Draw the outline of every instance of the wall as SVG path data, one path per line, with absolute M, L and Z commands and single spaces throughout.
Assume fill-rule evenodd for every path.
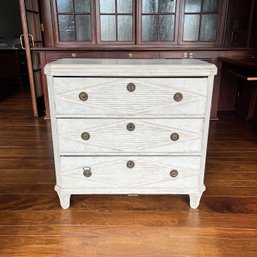
M 22 30 L 20 17 L 19 4 L 19 0 L 9 0 L 5 1 L 1 1 L 0 16 L 0 38 L 7 38 L 14 39 L 16 34 L 22 34 Z

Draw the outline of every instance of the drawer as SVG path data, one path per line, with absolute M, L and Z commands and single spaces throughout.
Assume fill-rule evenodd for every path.
M 201 152 L 201 145 L 203 125 L 203 119 L 197 119 L 192 120 L 188 119 L 103 119 L 57 119 L 59 142 L 61 155 L 86 155 L 90 154 L 94 155 L 131 154 L 149 154 L 153 153 L 158 154 L 183 154 L 194 153 L 196 154 Z
M 198 187 L 199 179 L 200 161 L 200 157 L 138 157 L 130 156 L 122 157 L 60 157 L 61 186 L 66 190 L 79 189 L 80 191 L 84 190 L 88 190 L 89 193 L 140 193 L 147 192 L 146 189 L 155 189 L 148 192 L 161 193 L 168 193 L 175 189 L 188 189 Z
M 207 97 L 207 78 L 62 78 L 58 77 L 54 79 L 55 107 L 57 116 L 99 117 L 157 117 L 203 117 L 205 116 Z

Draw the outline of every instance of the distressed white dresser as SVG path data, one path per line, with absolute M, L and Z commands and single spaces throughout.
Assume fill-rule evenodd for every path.
M 49 64 L 44 68 L 47 74 L 56 175 L 56 184 L 55 189 L 59 196 L 62 208 L 68 208 L 70 204 L 70 195 L 75 194 L 189 194 L 191 208 L 197 208 L 202 194 L 205 189 L 204 178 L 208 132 L 214 75 L 217 71 L 215 65 L 196 60 L 152 60 L 82 59 L 63 59 Z

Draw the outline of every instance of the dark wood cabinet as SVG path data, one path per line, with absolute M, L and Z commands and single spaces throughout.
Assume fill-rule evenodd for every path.
M 255 35 L 250 33 L 253 26 L 255 26 L 256 21 L 253 16 L 254 10 L 257 6 L 255 4 L 256 1 L 252 0 L 229 0 L 229 6 L 227 15 L 226 26 L 226 30 L 224 42 L 224 47 L 246 47 L 250 46 L 251 36 L 254 37 Z
M 214 63 L 219 66 L 219 73 L 215 79 L 212 111 L 211 118 L 216 119 L 219 108 L 226 105 L 226 92 L 230 91 L 225 89 L 221 77 L 221 67 L 218 61 L 218 57 L 228 57 L 235 56 L 246 57 L 257 56 L 257 0 L 126 0 L 41 0 L 39 8 L 41 19 L 41 26 L 43 30 L 43 47 L 34 49 L 40 56 L 41 71 L 46 63 L 61 58 L 163 58 L 194 58 Z M 46 115 L 49 116 L 46 82 L 43 72 L 42 77 L 46 106 Z
M 139 24 L 137 32 L 138 40 L 137 44 L 172 44 L 177 43 L 177 39 L 179 18 L 179 8 L 178 1 L 168 1 L 154 0 L 150 1 L 146 0 L 141 0 L 143 1 L 138 1 L 137 11 L 138 15 Z
M 90 0 L 53 0 L 52 3 L 53 17 L 55 32 L 55 44 L 58 46 L 82 46 L 95 44 L 95 35 L 94 31 L 95 25 L 95 15 L 94 2 L 96 1 Z
M 135 44 L 136 36 L 135 37 L 136 19 L 135 19 L 136 15 L 135 8 L 136 10 L 135 0 L 108 0 L 96 0 L 95 2 L 96 16 L 96 26 L 97 44 L 129 44 Z
M 184 45 L 221 46 L 222 42 L 224 11 L 226 8 L 228 0 L 136 0 L 52 0 L 53 19 L 55 31 L 55 42 L 57 46 L 70 46 L 74 47 L 78 46 L 99 45 L 140 45 L 144 46 L 155 45 L 165 46 Z
M 184 0 L 182 4 L 180 17 L 181 15 L 180 27 L 179 44 L 186 45 L 190 45 L 221 46 L 222 42 L 222 36 L 224 27 L 222 25 L 224 18 L 224 12 L 226 8 L 226 1 L 212 0 Z
M 247 0 L 243 1 L 239 0 L 42 0 L 40 3 L 40 10 L 42 26 L 44 28 L 43 37 L 45 47 L 62 47 L 77 48 L 103 46 L 129 47 L 133 46 L 146 48 L 154 46 L 163 47 L 204 47 L 228 48 L 235 47 L 256 47 L 257 41 L 256 33 L 257 31 L 257 0 Z

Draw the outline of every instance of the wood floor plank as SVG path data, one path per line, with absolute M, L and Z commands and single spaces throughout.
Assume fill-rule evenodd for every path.
M 75 225 L 82 226 L 103 225 L 107 226 L 112 225 L 117 225 L 130 226 L 134 225 L 141 226 L 163 226 L 186 227 L 211 227 L 224 228 L 247 229 L 256 229 L 257 223 L 256 214 L 224 213 L 218 213 L 214 212 L 206 213 L 202 213 L 201 210 L 189 210 L 186 212 L 181 212 L 177 211 L 176 213 L 163 212 L 137 211 L 128 211 L 124 210 L 119 212 L 101 211 L 73 210 L 68 210 L 64 211 L 60 209 L 60 207 L 56 205 L 55 210 L 29 210 L 5 211 L 0 211 L 0 226 L 5 225 L 11 225 L 16 226 L 21 225 L 35 225 L 39 226 L 44 225 L 51 225 L 60 226 Z
M 10 157 L 14 158 L 18 157 L 51 157 L 53 156 L 53 152 L 52 148 L 47 146 L 45 147 L 42 145 L 38 145 L 35 147 L 23 146 L 3 147 L 0 146 L 0 156 L 6 158 L 10 158 Z
M 133 197 L 133 198 L 126 196 L 111 196 L 93 195 L 83 196 L 79 195 L 77 196 L 72 196 L 72 203 L 71 207 L 76 209 L 90 211 L 119 212 L 123 211 L 132 212 L 165 212 L 176 215 L 179 209 L 181 213 L 188 213 L 188 196 L 176 196 L 172 195 L 168 196 L 145 196 Z M 257 214 L 256 206 L 257 204 L 257 196 L 240 198 L 218 196 L 220 197 L 204 195 L 201 202 L 201 214 L 224 213 L 253 214 Z M 52 192 L 47 194 L 28 194 L 24 195 L 4 194 L 0 194 L 0 211 L 15 210 L 56 210 L 58 203 L 57 195 L 52 188 Z
M 51 183 L 35 183 L 35 181 L 34 180 L 32 184 L 25 183 L 27 184 L 20 183 L 18 184 L 14 183 L 10 184 L 4 184 L 1 180 L 0 187 L 0 195 L 16 195 L 20 197 L 24 197 L 20 195 L 22 195 L 26 194 L 39 195 L 44 195 L 53 194 L 55 182 Z
M 175 237 L 161 237 L 157 235 L 154 236 L 134 237 L 115 236 L 111 237 L 106 237 L 102 240 L 96 237 L 71 237 L 67 236 L 33 237 L 29 236 L 23 237 L 11 237 L 0 238 L 0 242 L 3 246 L 0 251 L 1 256 L 28 256 L 27 253 L 30 252 L 31 256 L 49 256 L 53 257 L 60 256 L 72 256 L 77 257 L 88 256 L 125 257 L 140 256 L 161 257 L 172 256 L 176 257 L 187 256 L 197 256 L 201 257 L 205 256 L 216 257 L 223 256 L 252 257 L 256 257 L 257 247 L 256 240 L 242 240 L 239 245 L 236 240 L 222 239 L 185 238 Z M 224 243 L 226 246 L 224 249 Z
M 0 253 L 1 257 L 26 257 L 30 256 L 45 257 L 56 257 L 67 256 L 80 257 L 89 256 L 96 257 L 96 254 L 98 242 L 98 237 L 76 237 L 60 236 L 56 237 L 52 236 L 43 236 L 39 237 L 29 236 L 23 237 L 9 236 L 7 237 L 0 237 L 0 246 L 1 244 Z
M 238 174 L 247 174 L 252 173 L 256 174 L 257 166 L 257 158 L 253 158 L 252 160 L 248 160 L 248 161 L 243 160 L 231 161 L 230 159 L 221 161 L 217 159 L 207 159 L 206 166 L 206 175 L 209 175 L 210 172 L 226 174 L 232 172 L 232 173 L 236 172 Z
M 242 198 L 247 197 L 256 197 L 257 195 L 257 187 L 246 187 L 245 188 L 244 183 L 243 184 L 244 187 L 236 187 L 230 186 L 232 187 L 226 186 L 228 187 L 220 186 L 214 186 L 208 185 L 205 194 L 204 192 L 204 196 L 226 197 L 235 197 L 233 198 L 240 197 Z
M 245 240 L 250 239 L 257 240 L 257 229 L 245 229 L 229 228 L 207 227 L 187 227 L 161 226 L 155 225 L 157 226 L 144 225 L 146 226 L 136 225 L 127 226 L 125 225 L 89 225 L 78 225 L 80 226 L 72 225 L 61 226 L 49 225 L 22 225 L 18 226 L 8 225 L 0 226 L 0 237 L 3 236 L 58 236 L 62 235 L 69 236 L 80 237 L 80 236 L 105 238 L 106 237 L 112 237 L 113 235 L 127 237 L 137 237 L 138 239 L 141 237 L 152 237 L 157 236 L 165 238 L 169 237 L 192 238 L 200 238 L 213 239 L 217 238 L 224 239 Z
M 61 209 L 57 195 L 54 190 L 55 178 L 50 121 L 42 118 L 33 119 L 29 92 L 18 91 L 6 95 L 0 94 L 0 253 L 0 257 L 50 257 L 133 257 L 245 257 L 257 257 L 257 128 L 253 123 L 243 121 L 237 116 L 226 113 L 221 115 L 219 121 L 211 121 L 209 137 L 205 179 L 207 189 L 202 196 L 200 207 L 194 210 L 189 207 L 188 196 L 172 195 L 128 197 L 119 195 L 115 196 L 96 195 L 92 196 L 74 195 L 71 199 L 71 207 L 65 211 Z
M 16 157 L 14 161 L 13 158 L 8 158 L 0 157 L 0 170 L 7 170 L 5 171 L 18 169 L 23 171 L 24 170 L 32 169 L 36 171 L 37 170 L 53 170 L 54 172 L 54 160 L 53 156 L 48 157 L 44 156 L 43 155 L 41 159 L 38 155 L 33 158 L 29 157 L 28 158 L 20 157 Z
M 97 252 L 100 256 L 116 257 L 121 256 L 127 257 L 134 256 L 143 256 L 166 257 L 175 256 L 173 257 L 190 256 L 197 256 L 202 257 L 206 256 L 211 257 L 226 256 L 233 257 L 231 256 L 242 257 L 255 257 L 257 252 L 257 245 L 255 240 L 241 240 L 239 245 L 236 240 L 212 239 L 210 240 L 198 238 L 177 238 L 171 237 L 161 238 L 157 237 L 145 237 L 140 240 L 136 238 L 128 238 L 130 239 L 116 237 L 112 238 L 108 238 L 99 242 L 99 248 Z

